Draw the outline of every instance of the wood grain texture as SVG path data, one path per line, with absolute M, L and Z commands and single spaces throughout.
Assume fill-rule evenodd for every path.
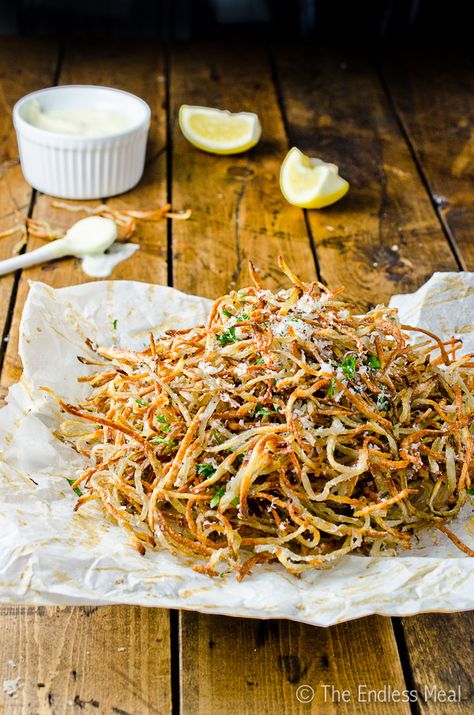
M 414 683 L 419 695 L 418 702 L 422 715 L 441 715 L 470 714 L 474 712 L 474 677 L 473 673 L 474 653 L 474 612 L 455 614 L 428 614 L 402 619 Z M 442 691 L 454 690 L 457 698 L 458 687 L 460 691 L 460 702 L 443 702 L 434 697 L 433 688 Z
M 36 607 L 1 607 L 0 612 L 0 683 L 20 677 L 15 694 L 9 695 L 0 690 L 0 714 L 5 715 L 63 715 L 84 712 L 100 715 L 168 715 L 171 711 L 169 645 L 168 628 L 160 610 L 124 606 L 120 607 Z
M 33 90 L 53 83 L 58 54 L 56 45 L 35 40 L 28 41 L 11 38 L 1 38 L 0 45 L 0 233 L 12 227 L 18 220 L 15 211 L 28 212 L 32 195 L 31 187 L 24 178 L 19 163 L 16 136 L 11 117 L 12 108 L 16 101 Z M 15 278 L 13 274 L 0 277 L 0 340 L 4 332 Z M 9 237 L 0 238 L 0 260 L 9 258 L 20 238 L 20 233 Z M 4 348 L 0 343 L 0 359 Z M 21 51 L 21 62 L 17 61 Z
M 297 266 L 305 279 L 315 279 L 314 262 L 302 211 L 289 205 L 282 197 L 279 187 L 279 171 L 281 162 L 287 150 L 287 141 L 271 75 L 271 70 L 267 54 L 262 49 L 223 47 L 193 47 L 180 48 L 172 53 L 170 73 L 172 143 L 173 147 L 172 182 L 172 199 L 177 206 L 190 206 L 193 212 L 191 221 L 173 223 L 173 265 L 174 285 L 189 292 L 214 297 L 224 294 L 230 289 L 248 284 L 247 259 L 251 258 L 262 271 L 261 276 L 268 288 L 283 285 L 286 280 L 280 273 L 276 264 L 278 254 L 282 254 L 290 266 Z M 262 140 L 252 151 L 232 156 L 217 156 L 197 150 L 184 138 L 177 124 L 177 113 L 182 103 L 217 107 L 234 111 L 256 111 L 263 126 Z
M 359 620 L 325 629 L 284 621 L 255 621 L 183 613 L 181 635 L 182 710 L 187 715 L 209 715 L 215 713 L 238 713 L 244 715 L 258 713 L 262 715 L 312 713 L 324 715 L 352 715 L 356 713 L 378 715 L 394 712 L 393 705 L 364 703 L 365 696 L 362 692 L 357 703 L 359 684 L 378 691 L 388 682 L 395 688 L 404 688 L 396 646 L 392 637 L 390 620 L 379 617 Z M 334 695 L 324 685 L 349 690 L 352 696 L 351 702 L 333 702 Z M 399 703 L 396 712 L 402 714 L 411 712 L 408 705 Z M 311 686 L 315 698 L 305 703 L 313 694 L 303 686 Z
M 456 270 L 457 266 L 429 198 L 421 182 L 414 162 L 386 98 L 378 78 L 366 59 L 333 51 L 296 48 L 279 48 L 275 56 L 278 79 L 286 112 L 291 142 L 306 153 L 337 164 L 343 177 L 350 182 L 351 187 L 345 199 L 323 210 L 308 212 L 308 218 L 314 238 L 322 277 L 330 287 L 345 286 L 345 294 L 362 307 L 387 300 L 393 294 L 413 291 L 426 281 L 435 270 Z
M 316 271 L 302 212 L 283 201 L 278 186 L 279 165 L 287 150 L 287 140 L 270 73 L 267 56 L 261 50 L 247 51 L 245 56 L 220 47 L 213 50 L 197 48 L 183 50 L 171 57 L 171 76 L 173 160 L 173 197 L 185 197 L 193 211 L 193 221 L 173 224 L 174 284 L 179 290 L 217 296 L 231 287 L 248 284 L 243 259 L 251 256 L 262 267 L 261 277 L 268 287 L 285 285 L 286 281 L 275 270 L 276 255 L 283 253 L 293 269 L 306 279 L 315 277 Z M 206 616 L 182 612 L 181 617 L 181 711 L 186 714 L 306 712 L 309 707 L 298 702 L 296 695 L 298 684 L 308 683 L 315 689 L 326 678 L 335 685 L 346 679 L 354 684 L 369 678 L 380 687 L 388 678 L 394 687 L 405 687 L 390 621 L 373 618 L 326 630 L 286 622 L 258 623 L 248 620 Z M 259 112 L 263 128 L 262 146 L 239 158 L 207 155 L 187 144 L 176 127 L 176 110 L 182 102 Z M 369 668 L 363 657 L 353 657 L 362 648 L 376 653 Z M 312 707 L 319 707 L 321 692 Z M 329 704 L 324 712 L 337 712 Z M 324 647 L 329 654 L 327 666 Z
M 166 159 L 165 142 L 166 132 L 164 59 L 161 50 L 147 46 L 131 46 L 127 49 L 122 46 L 115 48 L 101 46 L 76 47 L 65 55 L 58 84 L 101 84 L 131 91 L 146 100 L 152 109 L 152 123 L 150 129 L 147 164 L 144 176 L 138 186 L 125 194 L 107 201 L 114 209 L 122 207 L 144 209 L 158 208 L 166 204 Z M 82 271 L 80 260 L 67 258 L 22 271 L 2 378 L 2 384 L 7 386 L 18 380 L 22 370 L 18 355 L 18 331 L 21 314 L 28 291 L 28 280 L 41 280 L 55 287 L 77 284 L 92 280 Z M 130 258 L 118 265 L 111 274 L 111 279 L 132 279 L 155 283 L 166 283 L 167 276 L 166 259 L 166 220 L 159 223 L 141 222 L 131 241 L 140 243 L 140 249 Z M 74 214 L 51 208 L 52 197 L 38 194 L 33 211 L 33 218 L 48 221 L 51 226 L 66 228 L 80 218 L 82 214 Z M 41 239 L 29 238 L 28 251 L 44 245 Z M 125 51 L 127 56 L 127 71 L 123 72 L 121 68 Z M 101 202 L 82 202 L 92 206 Z
M 387 57 L 382 61 L 382 70 L 396 109 L 430 189 L 435 204 L 448 232 L 458 248 L 463 265 L 469 270 L 474 270 L 474 241 L 472 235 L 472 228 L 474 221 L 474 129 L 473 125 L 474 109 L 474 71 L 471 62 L 452 49 L 443 49 L 443 51 L 405 52 Z

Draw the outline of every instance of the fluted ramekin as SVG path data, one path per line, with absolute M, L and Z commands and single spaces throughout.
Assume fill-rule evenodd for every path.
M 15 104 L 13 111 L 13 120 L 17 136 L 22 171 L 27 181 L 39 191 L 59 198 L 78 199 L 96 199 L 119 194 L 127 191 L 137 184 L 143 174 L 147 137 L 151 114 L 149 106 L 141 99 L 130 93 L 112 88 L 89 85 L 69 85 L 44 89 L 26 95 Z M 27 121 L 25 109 L 31 100 L 37 100 L 42 109 L 104 109 L 116 111 L 130 120 L 130 126 L 122 131 L 100 136 L 78 136 L 47 131 L 36 127 Z

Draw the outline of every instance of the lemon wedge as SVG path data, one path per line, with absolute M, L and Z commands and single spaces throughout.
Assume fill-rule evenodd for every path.
M 333 204 L 345 195 L 349 188 L 349 183 L 338 175 L 338 166 L 307 156 L 294 146 L 288 153 L 282 164 L 280 174 L 280 184 L 281 190 L 286 199 L 292 204 L 302 208 L 322 208 Z
M 179 112 L 179 125 L 184 136 L 195 146 L 204 151 L 219 154 L 231 154 L 243 152 L 254 146 L 259 140 L 261 133 L 261 126 L 257 114 L 247 112 L 233 113 L 212 108 L 187 105 L 181 105 Z

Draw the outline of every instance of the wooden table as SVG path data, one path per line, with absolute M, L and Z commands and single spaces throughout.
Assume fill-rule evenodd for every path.
M 69 225 L 75 217 L 50 208 L 50 197 L 35 193 L 22 177 L 10 112 L 14 101 L 29 91 L 54 84 L 91 83 L 121 87 L 142 96 L 151 106 L 153 118 L 145 177 L 131 193 L 108 201 L 113 207 L 154 208 L 170 200 L 177 209 L 192 208 L 192 220 L 142 225 L 136 238 L 141 249 L 114 270 L 113 277 L 172 285 L 184 291 L 214 297 L 247 283 L 246 259 L 252 257 L 269 287 L 282 285 L 275 258 L 281 253 L 304 280 L 319 277 L 333 287 L 345 285 L 347 294 L 363 307 L 418 287 L 435 271 L 474 269 L 472 167 L 473 163 L 471 69 L 461 56 L 443 53 L 397 54 L 374 62 L 348 51 L 320 51 L 301 48 L 191 47 L 164 48 L 139 44 L 113 47 L 69 46 L 61 53 L 54 44 L 13 39 L 0 41 L 1 130 L 0 135 L 0 232 L 13 223 L 15 208 L 57 225 Z M 262 622 L 135 607 L 6 607 L 0 608 L 0 681 L 22 676 L 16 698 L 0 694 L 0 713 L 101 713 L 121 715 L 157 714 L 294 713 L 473 713 L 474 614 L 431 614 L 408 618 L 370 617 L 325 629 L 281 621 Z M 242 156 L 217 157 L 194 150 L 181 135 L 175 118 L 182 102 L 259 112 L 264 136 L 256 149 Z M 330 209 L 306 213 L 285 203 L 277 186 L 280 163 L 291 144 L 336 163 L 351 185 L 349 196 Z M 21 369 L 17 352 L 18 325 L 30 278 L 59 287 L 87 280 L 76 260 L 63 260 L 1 279 L 2 390 L 18 379 Z M 355 703 L 358 683 L 372 688 L 415 689 L 421 694 L 416 705 Z M 447 690 L 461 687 L 462 702 L 448 705 L 425 697 L 425 686 Z M 324 684 L 351 691 L 352 703 L 324 703 Z M 296 688 L 307 683 L 316 693 L 311 705 L 298 702 Z M 0 240 L 0 258 L 10 256 L 16 238 Z M 42 243 L 30 238 L 28 250 Z

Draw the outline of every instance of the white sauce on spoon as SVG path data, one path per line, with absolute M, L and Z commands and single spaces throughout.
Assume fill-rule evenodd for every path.
M 136 244 L 129 243 L 125 244 L 114 243 L 117 237 L 117 227 L 113 220 L 98 216 L 91 216 L 79 220 L 68 230 L 65 237 L 72 254 L 78 257 L 82 257 L 82 269 L 89 277 L 98 278 L 104 278 L 109 276 L 115 266 L 132 255 L 140 247 Z
M 116 243 L 105 253 L 87 256 L 82 259 L 82 270 L 89 276 L 95 278 L 105 278 L 110 275 L 114 267 L 134 254 L 140 245 L 131 243 L 121 244 Z

